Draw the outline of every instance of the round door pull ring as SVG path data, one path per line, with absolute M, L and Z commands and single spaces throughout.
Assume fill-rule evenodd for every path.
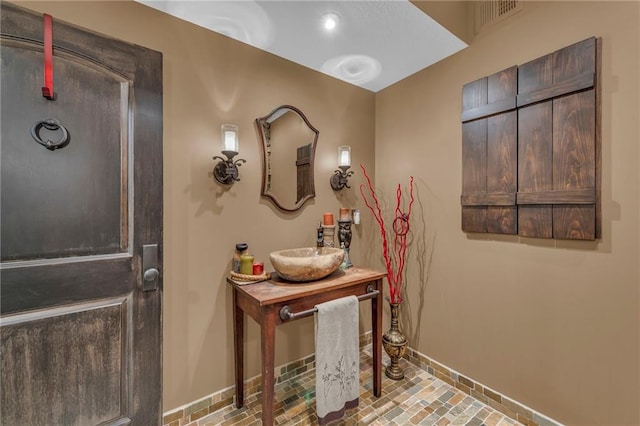
M 66 128 L 56 119 L 45 119 L 36 123 L 31 130 L 31 135 L 34 140 L 46 148 L 52 151 L 66 146 L 69 142 L 69 134 Z M 53 131 L 60 130 L 61 136 L 58 141 L 54 141 L 47 139 L 47 141 L 43 141 L 40 135 L 40 131 L 43 127 L 48 130 Z

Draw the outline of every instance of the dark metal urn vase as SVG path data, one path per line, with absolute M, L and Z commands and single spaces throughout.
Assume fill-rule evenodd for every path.
M 389 331 L 383 334 L 382 339 L 383 346 L 390 359 L 390 364 L 386 367 L 385 372 L 386 376 L 394 380 L 400 380 L 404 378 L 404 372 L 399 365 L 399 359 L 405 354 L 407 343 L 405 335 L 399 330 L 398 323 L 399 307 L 401 303 L 390 303 L 391 313 L 391 323 Z

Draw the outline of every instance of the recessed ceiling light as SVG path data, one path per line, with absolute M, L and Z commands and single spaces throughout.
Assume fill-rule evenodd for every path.
M 334 31 L 337 26 L 339 22 L 339 16 L 335 13 L 331 12 L 327 12 L 322 15 L 321 18 L 322 25 L 325 30 L 329 32 Z

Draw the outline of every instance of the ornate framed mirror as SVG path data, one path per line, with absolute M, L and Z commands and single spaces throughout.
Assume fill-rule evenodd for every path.
M 315 197 L 314 174 L 314 158 L 319 131 L 312 126 L 304 114 L 298 108 L 288 105 L 283 105 L 278 107 L 265 116 L 256 119 L 256 123 L 261 139 L 261 144 L 263 155 L 263 174 L 261 195 L 272 201 L 277 208 L 286 211 L 298 211 L 308 199 Z

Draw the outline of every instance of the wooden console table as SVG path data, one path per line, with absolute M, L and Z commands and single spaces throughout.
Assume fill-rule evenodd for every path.
M 275 328 L 279 324 L 312 315 L 317 304 L 344 297 L 353 295 L 362 300 L 371 299 L 372 315 L 373 390 L 375 397 L 381 396 L 381 356 L 382 342 L 381 338 L 382 306 L 382 279 L 386 274 L 364 268 L 353 267 L 343 271 L 338 271 L 327 278 L 309 283 L 292 283 L 275 276 L 270 280 L 253 284 L 239 285 L 229 279 L 226 280 L 233 286 L 234 320 L 234 350 L 235 360 L 236 406 L 240 409 L 244 404 L 243 360 L 244 356 L 244 312 L 253 318 L 261 327 L 262 377 L 262 424 L 266 426 L 273 425 L 274 379 Z

